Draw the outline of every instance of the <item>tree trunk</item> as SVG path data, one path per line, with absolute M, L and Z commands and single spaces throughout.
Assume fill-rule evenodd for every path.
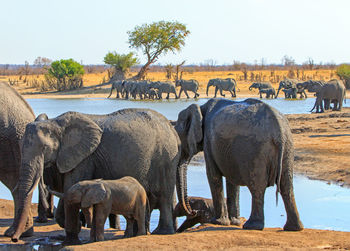
M 149 65 L 153 62 L 150 61 L 148 62 L 143 66 L 142 67 L 138 73 L 137 75 L 132 78 L 134 80 L 138 80 L 145 79 L 146 74 L 148 70 Z
M 116 81 L 120 80 L 124 80 L 126 79 L 125 72 L 122 71 L 118 69 L 115 69 L 115 71 L 113 75 L 108 82 L 110 83 Z

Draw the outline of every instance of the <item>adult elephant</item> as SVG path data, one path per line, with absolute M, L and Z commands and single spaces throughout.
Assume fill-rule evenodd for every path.
M 150 209 L 159 208 L 160 212 L 159 225 L 153 233 L 162 234 L 170 234 L 175 232 L 172 216 L 175 182 L 179 200 L 187 210 L 188 214 L 192 213 L 187 199 L 186 188 L 186 180 L 183 176 L 184 165 L 179 165 L 181 154 L 181 143 L 178 135 L 168 120 L 160 114 L 152 110 L 146 109 L 125 109 L 106 115 L 91 115 L 74 112 L 67 112 L 53 119 L 28 124 L 24 136 L 24 146 L 22 150 L 22 158 L 18 188 L 20 192 L 19 199 L 19 209 L 15 219 L 15 230 L 11 235 L 13 241 L 17 241 L 22 232 L 26 231 L 26 222 L 30 208 L 32 193 L 36 185 L 43 175 L 43 171 L 47 168 L 56 168 L 57 172 L 63 177 L 63 191 L 56 192 L 65 192 L 74 184 L 82 180 L 89 180 L 98 178 L 111 179 L 116 179 L 126 176 L 131 176 L 137 179 L 145 188 L 150 204 Z M 78 234 L 80 230 L 78 218 L 78 208 L 72 205 L 71 206 L 64 204 L 65 215 L 73 215 L 65 218 L 66 243 L 79 243 Z
M 236 97 L 236 88 L 237 84 L 235 80 L 236 79 L 231 78 L 223 79 L 218 78 L 214 79 L 210 79 L 208 82 L 206 91 L 207 97 L 208 95 L 209 87 L 211 86 L 215 86 L 215 91 L 214 98 L 216 97 L 218 89 L 220 91 L 220 95 L 224 97 L 225 97 L 225 93 L 224 95 L 222 91 L 228 91 L 230 92 L 232 97 Z
M 276 96 L 274 97 L 277 98 L 279 93 L 281 89 L 285 89 L 296 88 L 296 83 L 297 85 L 298 81 L 294 79 L 287 79 L 280 81 Z M 295 97 L 297 96 L 293 97 L 291 98 L 297 98 Z
M 123 96 L 124 98 L 124 82 L 125 84 L 124 80 L 120 80 L 112 82 L 110 93 L 108 97 L 106 98 L 109 98 L 112 94 L 114 88 L 116 91 L 116 98 L 120 98 L 120 94 L 122 98 Z
M 158 90 L 158 98 L 161 99 L 162 99 L 162 95 L 163 93 L 167 93 L 166 99 L 169 99 L 170 92 L 171 94 L 172 92 L 177 100 L 178 97 L 176 93 L 175 87 L 172 83 L 166 82 L 156 81 L 158 82 L 151 82 L 149 87 L 152 88 L 153 88 Z
M 316 107 L 316 113 L 323 112 L 324 112 L 323 103 L 322 103 L 324 100 L 327 107 L 331 101 L 334 104 L 333 111 L 339 111 L 342 109 L 343 101 L 345 100 L 346 90 L 345 86 L 342 80 L 334 79 L 332 79 L 323 85 L 316 93 L 316 100 L 314 106 L 311 111 L 312 112 Z
M 188 99 L 189 97 L 187 91 L 190 91 L 194 93 L 195 94 L 194 97 L 195 98 L 199 97 L 198 91 L 199 85 L 198 81 L 193 79 L 189 80 L 184 80 L 180 79 L 182 80 L 178 80 L 175 82 L 175 86 L 178 87 L 180 86 L 180 89 L 178 97 L 179 99 L 181 96 L 183 90 Z
M 297 84 L 297 88 L 299 89 L 303 88 L 307 90 L 309 92 L 314 92 L 314 93 L 318 91 L 326 82 L 322 80 L 314 81 L 316 80 L 307 80 L 309 81 L 302 82 Z
M 286 118 L 276 110 L 263 102 L 253 99 L 248 99 L 238 102 L 222 99 L 211 99 L 200 107 L 194 103 L 180 113 L 175 127 L 186 150 L 188 161 L 195 154 L 203 149 L 205 158 L 207 175 L 215 209 L 215 217 L 213 223 L 226 225 L 230 223 L 239 223 L 239 186 L 248 186 L 252 196 L 252 208 L 250 217 L 243 227 L 247 229 L 264 229 L 264 199 L 265 189 L 269 186 L 277 185 L 276 197 L 279 191 L 282 196 L 287 214 L 287 221 L 283 230 L 299 230 L 303 229 L 296 206 L 293 189 L 293 175 L 294 151 L 291 131 Z M 227 208 L 224 199 L 222 176 L 226 176 L 227 194 Z M 191 130 L 195 132 L 194 136 L 190 134 Z

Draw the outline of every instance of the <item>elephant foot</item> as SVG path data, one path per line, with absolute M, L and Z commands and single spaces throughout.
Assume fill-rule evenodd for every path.
M 64 242 L 62 243 L 64 246 L 71 245 L 81 245 L 82 243 L 78 237 L 78 233 L 72 233 L 66 232 L 66 236 Z
M 298 220 L 295 224 L 295 222 L 288 222 L 288 220 L 284 227 L 284 231 L 300 231 L 304 229 L 304 228 L 303 224 L 299 221 Z
M 243 229 L 256 230 L 263 230 L 264 228 L 264 221 L 250 220 L 250 219 L 243 225 Z
M 54 218 L 54 216 L 53 212 L 47 212 L 46 215 L 47 218 Z
M 226 226 L 230 225 L 230 219 L 229 221 L 228 217 L 223 217 L 219 218 L 213 218 L 210 223 L 218 225 L 226 225 Z
M 24 231 L 20 237 L 30 237 L 34 235 L 34 230 L 32 225 L 31 227 L 30 227 L 26 230 Z M 4 236 L 11 237 L 15 234 L 15 230 L 14 226 L 12 226 L 6 230 L 4 234 Z
M 241 219 L 239 218 L 233 217 L 229 217 L 230 225 L 234 225 L 239 226 L 241 225 Z
M 158 226 L 152 233 L 152 234 L 165 235 L 170 234 L 174 234 L 175 232 L 174 228 L 172 227 L 165 228 L 161 228 Z
M 48 222 L 48 220 L 46 216 L 40 216 L 40 215 L 34 219 L 34 222 L 40 223 L 44 223 Z

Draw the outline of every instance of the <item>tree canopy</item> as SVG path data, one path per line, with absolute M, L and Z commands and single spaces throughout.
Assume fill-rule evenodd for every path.
M 104 63 L 113 66 L 115 71 L 112 78 L 116 80 L 119 79 L 125 79 L 125 74 L 130 68 L 138 63 L 138 59 L 135 57 L 134 53 L 131 52 L 127 54 L 119 54 L 116 52 L 108 52 L 104 58 Z
M 145 54 L 147 58 L 146 64 L 141 68 L 139 72 L 135 78 L 137 79 L 144 78 L 149 66 L 158 60 L 158 58 L 161 54 L 165 54 L 171 51 L 171 52 L 175 53 L 180 50 L 185 44 L 185 39 L 190 33 L 190 32 L 183 23 L 176 22 L 158 21 L 160 22 L 154 22 L 150 24 L 144 24 L 140 26 L 136 26 L 133 30 L 128 32 L 129 38 L 129 43 L 131 48 L 140 49 L 142 50 L 143 54 Z
M 339 77 L 345 81 L 346 88 L 349 89 L 350 87 L 350 65 L 348 64 L 342 64 L 336 68 L 336 73 Z

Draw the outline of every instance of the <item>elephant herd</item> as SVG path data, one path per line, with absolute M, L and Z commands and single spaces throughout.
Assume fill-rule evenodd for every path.
M 133 177 L 126 182 L 139 183 L 147 196 L 148 209 L 145 218 L 146 230 L 151 212 L 155 209 L 159 209 L 160 213 L 158 225 L 152 234 L 174 234 L 177 229 L 174 211 L 176 202 L 175 191 L 181 208 L 186 216 L 194 218 L 202 214 L 201 210 L 192 210 L 187 193 L 187 165 L 196 153 L 203 151 L 205 160 L 207 177 L 212 195 L 213 207 L 213 216 L 210 223 L 225 225 L 240 223 L 239 186 L 247 186 L 252 196 L 251 215 L 242 228 L 260 230 L 264 229 L 264 194 L 267 187 L 276 185 L 276 196 L 281 193 L 287 215 L 287 220 L 283 230 L 292 231 L 299 231 L 303 229 L 296 206 L 293 189 L 293 176 L 294 150 L 291 132 L 287 119 L 278 111 L 259 100 L 249 99 L 240 102 L 224 99 L 211 99 L 202 105 L 192 104 L 179 113 L 176 123 L 172 123 L 161 114 L 150 109 L 125 109 L 104 115 L 84 114 L 76 112 L 67 112 L 50 119 L 42 115 L 36 121 L 33 111 L 23 98 L 9 85 L 0 83 L 0 138 L 0 168 L 2 172 L 1 181 L 12 191 L 15 207 L 15 216 L 12 226 L 4 233 L 16 242 L 21 237 L 33 235 L 33 223 L 30 210 L 33 191 L 39 184 L 40 198 L 43 207 L 48 210 L 47 193 L 51 190 L 64 195 L 59 201 L 55 214 L 55 221 L 65 229 L 65 243 L 70 244 L 80 243 L 78 236 L 81 226 L 79 218 L 79 210 L 88 211 L 87 207 L 93 207 L 93 220 L 96 227 L 103 225 L 108 213 L 121 213 L 115 203 L 125 201 L 127 197 L 140 192 L 140 185 L 130 185 L 125 191 L 119 188 L 119 196 L 110 196 L 115 186 L 103 180 L 118 180 L 128 176 Z M 83 187 L 82 181 L 93 180 L 91 187 L 104 187 L 104 192 L 94 191 L 98 195 L 90 196 L 91 204 L 68 198 L 69 191 L 75 186 Z M 224 198 L 223 177 L 226 178 L 227 199 Z M 128 237 L 145 231 L 132 232 L 128 225 Z M 72 195 L 83 196 L 82 189 Z M 107 198 L 104 202 L 92 198 Z M 145 205 L 145 200 L 141 199 L 140 205 Z M 104 212 L 98 216 L 98 208 Z M 126 217 L 133 218 L 126 211 Z M 103 238 L 94 236 L 96 241 Z

